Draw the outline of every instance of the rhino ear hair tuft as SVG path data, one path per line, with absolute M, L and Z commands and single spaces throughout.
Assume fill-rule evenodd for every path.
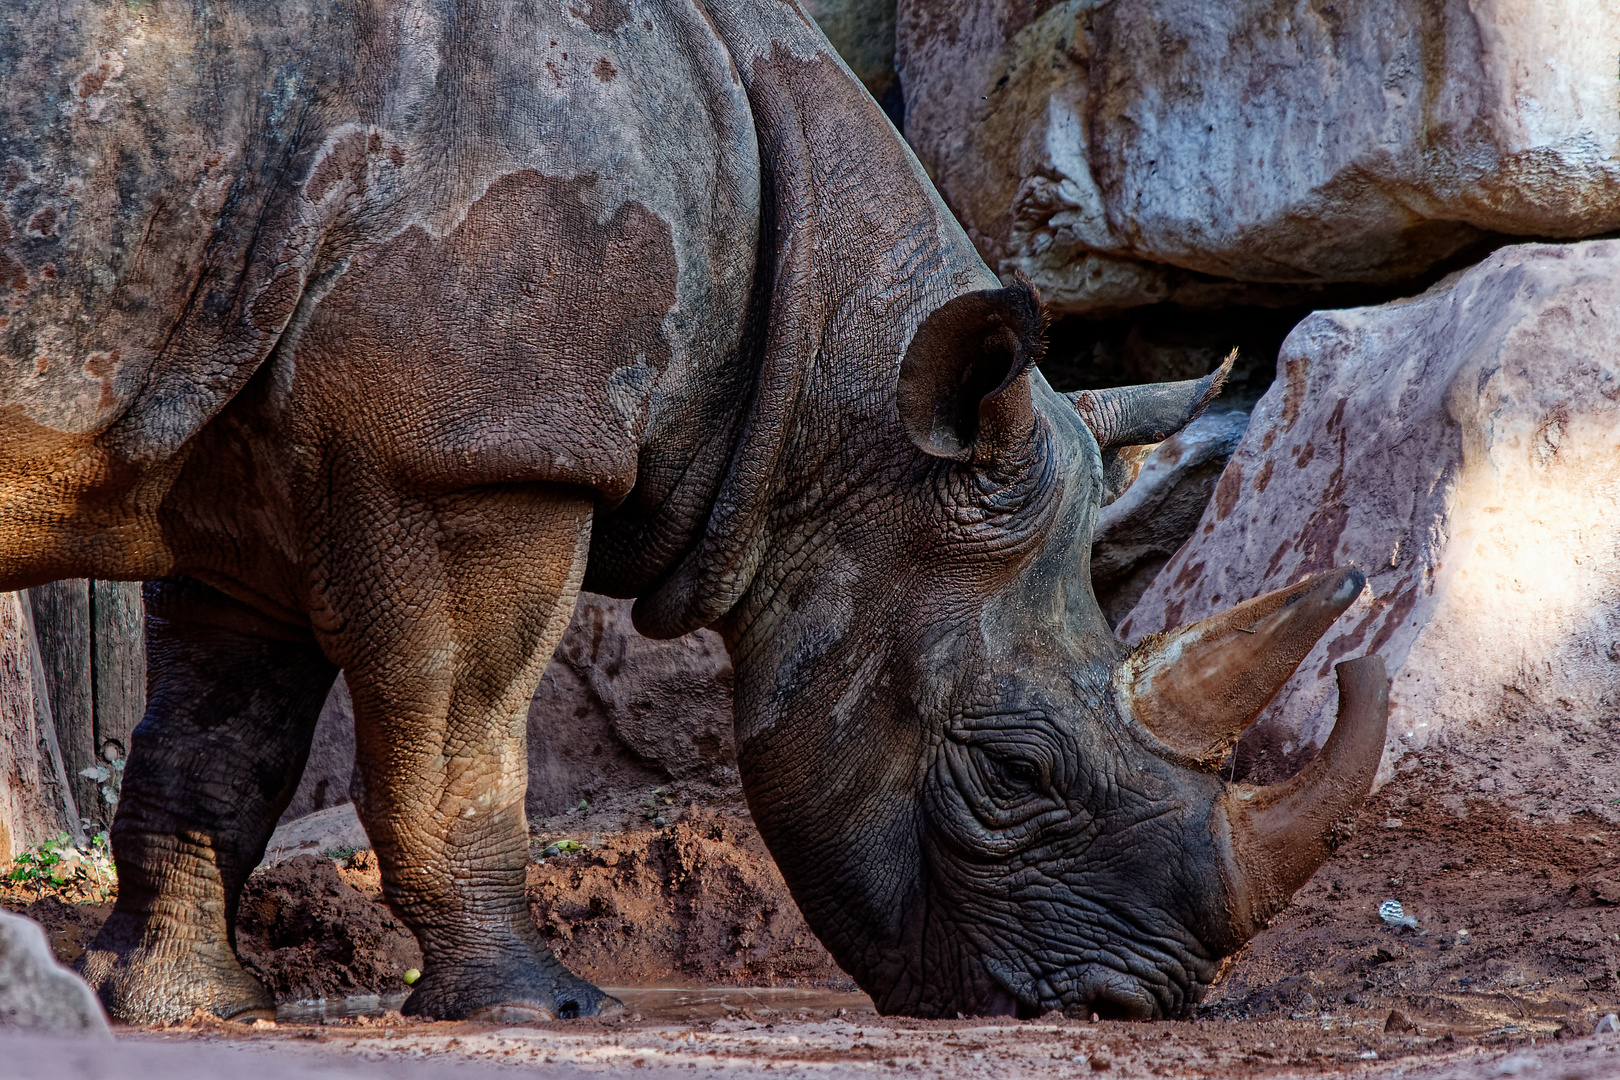
M 1043 355 L 1045 318 L 1037 292 L 1028 281 L 1020 279 L 1004 289 L 973 292 L 953 298 L 930 313 L 916 331 L 902 361 L 897 389 L 897 407 L 900 419 L 916 446 L 932 456 L 988 465 L 1026 449 L 1034 429 L 1035 413 L 1027 372 Z

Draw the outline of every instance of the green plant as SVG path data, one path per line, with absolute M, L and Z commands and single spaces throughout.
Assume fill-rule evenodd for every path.
M 572 854 L 586 850 L 585 844 L 571 839 L 562 839 L 548 844 L 542 853 L 548 857 L 564 854 Z
M 109 743 L 103 750 L 105 764 L 87 767 L 79 771 L 79 775 L 97 782 L 102 800 L 109 808 L 109 814 L 116 810 L 120 795 L 122 779 L 125 767 L 125 758 L 115 746 Z
M 77 845 L 65 831 L 52 840 L 35 846 L 17 855 L 4 879 L 11 884 L 33 889 L 37 893 L 68 893 L 71 900 L 81 896 L 95 901 L 105 900 L 116 885 L 116 876 L 107 832 L 99 832 L 84 846 Z

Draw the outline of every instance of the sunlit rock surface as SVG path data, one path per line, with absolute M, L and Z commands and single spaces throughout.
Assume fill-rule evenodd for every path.
M 1370 589 L 1327 634 L 1238 750 L 1237 770 L 1263 778 L 1286 772 L 1322 741 L 1333 720 L 1333 662 L 1370 651 L 1384 655 L 1393 679 L 1389 745 L 1381 775 L 1437 757 L 1453 766 L 1449 779 L 1523 810 L 1620 816 L 1620 770 L 1612 759 L 1620 724 L 1620 240 L 1508 247 L 1413 299 L 1376 307 L 1316 313 L 1298 326 L 1282 347 L 1276 381 L 1261 401 L 1191 540 L 1172 558 L 1119 629 L 1129 641 L 1194 620 L 1318 570 L 1351 562 L 1367 572 Z
M 1025 3 L 1020 0 L 899 0 L 897 64 L 907 104 L 906 135 L 993 268 L 1028 272 L 1058 312 L 1095 312 L 1169 300 L 1205 307 L 1232 302 L 1306 302 L 1322 283 L 1398 283 L 1508 236 L 1576 239 L 1620 228 L 1620 109 L 1616 108 L 1620 7 L 1605 0 L 1338 0 L 1331 4 L 1262 0 Z

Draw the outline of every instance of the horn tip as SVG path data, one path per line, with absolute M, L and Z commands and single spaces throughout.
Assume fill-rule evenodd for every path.
M 1347 602 L 1351 601 L 1361 593 L 1366 586 L 1366 575 L 1353 565 L 1346 568 L 1340 590 L 1336 591 L 1335 599 L 1343 598 Z

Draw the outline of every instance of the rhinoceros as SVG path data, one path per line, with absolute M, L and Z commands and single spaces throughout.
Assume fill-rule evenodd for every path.
M 300 775 L 321 701 L 341 668 L 354 697 L 358 811 L 380 857 L 386 901 L 417 937 L 426 960 L 405 1010 L 437 1018 L 591 1015 L 615 1003 L 551 956 L 525 903 L 525 707 L 582 587 L 635 600 L 636 627 L 653 637 L 717 627 L 735 661 L 737 742 L 748 804 L 811 928 L 884 1012 L 916 1015 L 1076 1013 L 1151 1019 L 1185 1013 L 1229 956 L 1315 871 L 1368 791 L 1383 745 L 1387 688 L 1376 656 L 1342 663 L 1338 725 L 1303 773 L 1269 788 L 1224 781 L 1219 765 L 1239 735 L 1364 585 L 1355 569 L 1334 568 L 1132 649 L 1113 637 L 1089 589 L 1089 539 L 1099 505 L 1129 479 L 1130 448 L 1165 437 L 1204 406 L 1222 379 L 1061 395 L 1040 376 L 1044 316 L 1033 288 L 993 277 L 883 114 L 792 0 L 68 0 L 6 7 L 0 41 L 1 266 L 10 305 L 0 321 L 0 589 L 77 576 L 149 581 L 150 707 L 133 740 L 112 837 L 120 884 L 116 908 L 80 964 L 113 1015 L 129 1022 L 250 1014 L 271 1002 L 232 951 L 237 899 Z

